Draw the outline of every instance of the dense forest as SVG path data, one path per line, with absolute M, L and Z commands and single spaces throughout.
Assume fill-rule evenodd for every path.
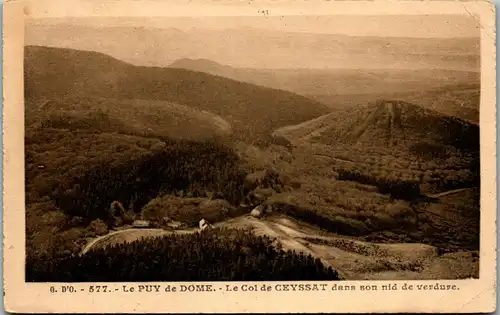
M 479 184 L 479 127 L 473 124 L 404 102 L 382 101 L 334 112 L 319 103 L 292 93 L 261 87 L 216 76 L 178 69 L 136 67 L 100 54 L 64 49 L 29 47 L 26 51 L 26 116 L 25 148 L 27 275 L 28 281 L 76 281 L 335 280 L 338 274 L 310 256 L 282 250 L 275 241 L 243 230 L 218 229 L 190 235 L 175 235 L 96 249 L 82 256 L 77 255 L 90 240 L 111 231 L 141 226 L 192 231 L 202 217 L 211 223 L 223 221 L 248 214 L 261 220 L 243 217 L 259 224 L 285 215 L 329 232 L 377 242 L 416 242 L 435 245 L 450 251 L 477 250 L 479 246 L 479 189 L 463 191 L 446 199 L 437 193 L 458 188 L 477 188 Z M 63 75 L 60 84 L 53 84 L 52 77 Z M 251 210 L 258 206 L 258 214 Z
M 266 203 L 272 212 L 281 213 L 311 224 L 326 231 L 344 235 L 359 236 L 366 235 L 375 231 L 389 231 L 402 228 L 413 228 L 415 221 L 415 214 L 410 204 L 403 201 L 399 201 L 393 202 L 372 196 L 367 196 L 358 201 L 352 202 L 349 195 L 334 202 L 329 202 L 330 199 L 313 193 L 307 195 L 293 196 L 287 200 L 280 199 L 280 196 L 272 196 Z
M 86 238 L 106 233 L 109 229 L 140 218 L 142 207 L 160 195 L 182 193 L 184 197 L 213 198 L 236 204 L 245 196 L 244 179 L 246 174 L 233 150 L 219 141 L 198 141 L 149 138 L 113 133 L 107 133 L 86 129 L 68 130 L 41 126 L 28 129 L 25 138 L 25 159 L 27 252 L 37 256 L 49 255 L 59 257 L 77 252 Z M 126 213 L 117 213 L 110 206 L 114 200 L 124 205 Z
M 350 180 L 359 182 L 363 184 L 371 185 L 377 187 L 380 193 L 384 194 L 388 194 L 392 197 L 398 199 L 406 199 L 411 200 L 416 198 L 420 196 L 420 192 L 419 183 L 416 181 L 412 182 L 399 180 L 397 179 L 393 180 L 372 176 L 365 175 L 361 173 L 345 170 L 341 169 L 343 170 L 339 170 L 339 174 L 338 178 L 341 180 Z
M 410 200 L 414 199 L 422 193 L 430 193 L 462 188 L 469 188 L 478 186 L 480 181 L 480 163 L 478 154 L 471 154 L 451 155 L 446 157 L 426 159 L 404 154 L 390 156 L 382 155 L 371 155 L 367 157 L 360 156 L 358 151 L 353 150 L 349 152 L 343 152 L 340 156 L 346 161 L 338 161 L 333 166 L 333 170 L 338 174 L 337 178 L 341 180 L 350 180 L 365 184 L 376 186 L 381 193 L 388 194 L 395 198 Z M 433 153 L 438 154 L 437 150 Z
M 40 217 L 47 215 L 49 210 L 62 210 L 68 217 L 64 219 L 67 223 L 58 223 L 64 237 L 57 238 L 43 248 L 51 248 L 58 255 L 78 251 L 73 240 L 95 232 L 77 231 L 96 219 L 102 219 L 110 229 L 115 223 L 114 213 L 110 212 L 110 204 L 115 200 L 121 202 L 133 215 L 128 221 L 145 214 L 143 206 L 155 200 L 154 207 L 160 209 L 146 219 L 157 218 L 159 222 L 164 216 L 194 224 L 202 217 L 227 218 L 223 211 L 208 214 L 201 206 L 205 199 L 227 200 L 236 209 L 241 202 L 250 203 L 249 194 L 255 187 L 246 185 L 245 179 L 249 171 L 233 149 L 220 142 L 159 139 L 109 133 L 97 133 L 91 130 L 75 130 L 66 133 L 64 129 L 43 127 L 37 132 L 28 133 L 26 140 L 28 228 L 28 243 L 38 248 L 40 233 L 35 233 L 42 225 Z M 394 231 L 419 228 L 427 222 L 420 217 L 418 226 L 413 204 L 407 203 L 430 191 L 473 186 L 478 171 L 466 166 L 478 161 L 472 153 L 459 160 L 455 154 L 445 159 L 409 160 L 403 152 L 393 152 L 391 157 L 368 155 L 352 150 L 334 154 L 352 162 L 339 161 L 329 168 L 333 183 L 321 169 L 320 177 L 304 178 L 304 173 L 293 174 L 293 182 L 304 181 L 286 192 L 276 188 L 277 178 L 282 175 L 273 171 L 258 185 L 275 190 L 268 202 L 276 212 L 286 214 L 332 232 L 348 235 L 360 236 L 379 231 Z M 200 198 L 199 205 L 175 207 L 194 198 Z M 70 222 L 82 220 L 79 226 Z M 282 199 L 296 198 L 294 202 Z
M 54 141 L 44 145 L 33 139 L 27 139 L 27 184 L 29 200 L 36 201 L 45 195 L 56 200 L 57 206 L 69 214 L 91 219 L 100 218 L 107 219 L 109 205 L 115 200 L 120 202 L 128 209 L 139 211 L 148 202 L 160 193 L 183 190 L 192 197 L 204 196 L 209 192 L 234 204 L 245 197 L 243 183 L 246 173 L 240 168 L 238 156 L 230 148 L 214 141 L 197 142 L 197 141 L 163 139 L 142 150 L 131 144 L 123 144 L 113 145 L 108 143 L 109 148 L 103 148 L 103 153 L 95 158 L 83 161 L 77 155 L 77 160 L 88 164 L 88 170 L 81 163 L 69 168 L 67 173 L 62 173 L 63 169 L 50 167 L 44 164 L 44 168 L 40 169 L 33 165 L 36 159 L 40 160 L 38 148 L 43 150 L 45 146 L 61 146 L 49 151 L 56 152 L 65 144 L 66 135 L 62 132 L 43 129 L 48 133 L 43 136 Z M 88 145 L 95 150 L 99 149 L 98 141 L 100 136 L 89 133 L 77 133 L 70 142 L 70 147 L 76 141 L 76 146 Z M 119 160 L 120 156 L 129 158 Z M 67 167 L 72 164 L 66 165 L 60 167 Z
M 88 218 L 106 218 L 106 211 L 111 203 L 116 200 L 138 213 L 144 205 L 160 193 L 182 190 L 187 192 L 194 197 L 205 196 L 207 191 L 215 193 L 220 197 L 234 203 L 244 198 L 245 194 L 243 183 L 246 174 L 239 167 L 237 156 L 228 148 L 214 142 L 174 141 L 166 141 L 165 148 L 134 160 L 124 162 L 122 165 L 114 166 L 103 164 L 89 170 L 83 178 L 77 179 L 57 199 L 59 207 L 73 214 Z
M 245 281 L 312 280 L 339 280 L 339 275 L 330 267 L 325 267 L 320 260 L 303 254 L 284 250 L 273 245 L 273 240 L 268 237 L 255 235 L 247 230 L 225 229 L 215 229 L 188 235 L 175 235 L 138 241 L 132 243 L 115 245 L 109 248 L 94 250 L 81 257 L 73 256 L 60 259 L 35 259 L 27 257 L 26 281 L 47 281 L 70 282 L 95 281 L 103 282 L 124 281 Z

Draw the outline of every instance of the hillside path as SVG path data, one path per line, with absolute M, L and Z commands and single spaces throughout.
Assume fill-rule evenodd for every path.
M 444 192 L 433 194 L 428 194 L 429 197 L 434 198 L 439 198 L 450 195 L 459 193 L 467 190 L 471 188 L 461 188 L 459 189 L 449 190 Z
M 106 245 L 106 241 L 110 240 L 111 238 L 121 234 L 128 234 L 126 235 L 122 235 L 122 240 L 128 242 L 136 240 L 142 238 L 161 236 L 173 234 L 182 234 L 193 233 L 197 230 L 193 229 L 179 230 L 168 230 L 157 228 L 126 228 L 126 229 L 115 231 L 109 232 L 109 233 L 95 238 L 90 242 L 81 250 L 80 255 L 83 255 L 87 253 L 94 247 L 97 245 Z
M 346 280 L 377 279 L 403 280 L 408 279 L 437 279 L 454 277 L 453 270 L 443 267 L 442 263 L 449 263 L 450 259 L 467 269 L 462 271 L 472 276 L 473 271 L 467 270 L 475 267 L 477 263 L 473 262 L 467 253 L 461 254 L 460 262 L 456 261 L 457 257 L 450 257 L 442 261 L 435 247 L 429 245 L 414 243 L 384 244 L 361 241 L 351 238 L 322 231 L 308 224 L 283 215 L 273 215 L 260 219 L 245 215 L 213 224 L 214 227 L 240 228 L 250 228 L 257 235 L 267 236 L 277 240 L 282 246 L 284 250 L 290 250 L 303 253 L 318 258 L 326 265 L 336 270 L 341 278 Z M 200 229 L 165 230 L 161 229 L 133 228 L 129 228 L 119 231 L 114 231 L 99 237 L 88 243 L 82 251 L 81 256 L 87 253 L 94 248 L 103 248 L 116 244 L 133 242 L 140 239 L 165 235 L 197 233 Z

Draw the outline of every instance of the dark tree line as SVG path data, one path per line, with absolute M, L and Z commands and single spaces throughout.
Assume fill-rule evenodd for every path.
M 204 196 L 206 191 L 214 192 L 218 196 L 231 202 L 236 203 L 243 199 L 246 194 L 243 183 L 246 173 L 241 169 L 238 157 L 231 149 L 215 142 L 175 141 L 166 141 L 165 147 L 117 165 L 102 164 L 89 170 L 84 176 L 76 179 L 66 189 L 61 189 L 57 199 L 58 206 L 70 214 L 90 218 L 107 218 L 107 211 L 112 201 L 118 201 L 128 208 L 138 211 L 148 202 L 162 192 L 184 191 L 189 193 L 193 196 Z
M 330 232 L 345 235 L 351 235 L 355 236 L 362 235 L 368 232 L 369 228 L 363 222 L 356 219 L 348 218 L 312 208 L 306 208 L 292 205 L 282 204 L 278 205 L 278 211 L 294 218 L 308 223 Z
M 446 146 L 423 142 L 423 143 L 419 142 L 414 144 L 409 147 L 409 152 L 414 155 L 428 160 L 444 158 L 448 158 L 451 154 L 447 149 Z
M 254 281 L 303 280 L 339 280 L 338 274 L 330 267 L 325 267 L 320 260 L 307 255 L 290 251 L 284 251 L 280 248 L 272 245 L 273 240 L 264 236 L 255 236 L 251 231 L 230 229 L 216 229 L 188 235 L 173 235 L 137 241 L 132 243 L 115 245 L 107 248 L 94 250 L 81 257 L 73 256 L 60 259 L 36 259 L 27 257 L 26 281 L 40 282 L 125 281 Z
M 399 199 L 412 200 L 420 196 L 420 192 L 419 183 L 410 181 L 394 180 L 363 174 L 359 172 L 355 171 L 347 170 L 339 170 L 338 173 L 339 173 L 338 178 L 340 180 L 346 180 L 355 181 L 360 183 L 374 186 L 378 189 L 380 193 L 389 194 L 392 198 Z

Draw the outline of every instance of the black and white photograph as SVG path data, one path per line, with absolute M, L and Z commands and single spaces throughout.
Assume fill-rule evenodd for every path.
M 26 18 L 24 33 L 24 140 L 26 240 L 25 282 L 270 281 L 395 280 L 478 279 L 480 258 L 480 129 L 481 65 L 480 24 L 470 15 L 320 15 L 268 16 L 264 13 L 255 16 L 87 17 Z

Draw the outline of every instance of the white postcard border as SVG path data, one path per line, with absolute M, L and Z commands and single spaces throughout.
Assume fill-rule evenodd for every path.
M 63 313 L 187 313 L 306 312 L 310 313 L 333 312 L 444 312 L 449 313 L 492 312 L 496 305 L 496 86 L 495 6 L 487 1 L 437 1 L 425 2 L 373 1 L 241 1 L 237 2 L 224 0 L 183 2 L 177 1 L 115 1 L 39 0 L 35 1 L 10 1 L 4 4 L 3 93 L 3 155 L 4 265 L 5 308 L 8 312 Z M 455 285 L 460 289 L 452 291 L 420 291 L 416 290 L 380 291 L 359 291 L 282 292 L 274 290 L 270 292 L 201 292 L 183 293 L 164 292 L 168 284 L 179 286 L 186 283 L 146 283 L 150 285 L 162 285 L 162 293 L 129 293 L 121 291 L 100 294 L 88 292 L 88 287 L 99 283 L 53 284 L 55 283 L 24 283 L 25 231 L 24 198 L 24 144 L 23 69 L 24 19 L 29 17 L 83 15 L 150 16 L 254 15 L 292 15 L 299 14 L 316 15 L 451 14 L 467 14 L 476 16 L 481 26 L 481 106 L 480 114 L 481 170 L 480 280 L 432 281 L 345 281 L 340 284 L 360 286 L 370 284 L 433 284 L 437 283 Z M 50 293 L 50 286 L 60 288 L 64 285 L 73 285 L 76 293 Z M 144 283 L 102 283 L 109 286 L 138 286 Z M 218 286 L 246 284 L 242 282 L 221 283 L 206 283 Z M 258 282 L 257 286 L 278 284 L 273 282 Z M 310 281 L 299 283 L 319 283 Z

